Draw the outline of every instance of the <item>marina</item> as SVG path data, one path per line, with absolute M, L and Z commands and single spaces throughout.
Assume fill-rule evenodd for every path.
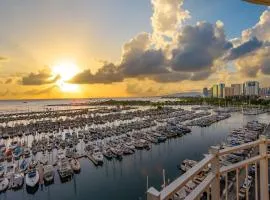
M 110 120 L 109 123 L 93 124 L 90 127 L 87 123 L 84 128 L 75 126 L 66 128 L 59 125 L 58 133 L 54 128 L 49 128 L 54 131 L 43 132 L 40 121 L 36 122 L 42 131 L 36 131 L 36 134 L 25 134 L 27 131 L 21 136 L 14 136 L 7 139 L 2 138 L 2 149 L 11 149 L 9 154 L 2 156 L 3 177 L 8 177 L 8 181 L 13 180 L 10 178 L 12 173 L 16 176 L 17 183 L 3 190 L 0 199 L 7 195 L 16 196 L 22 193 L 26 195 L 33 195 L 42 199 L 49 199 L 42 194 L 52 188 L 61 190 L 71 186 L 73 193 L 73 198 L 78 199 L 84 199 L 79 195 L 77 185 L 82 181 L 96 185 L 97 183 L 91 181 L 91 176 L 96 177 L 100 170 L 107 175 L 109 180 L 119 178 L 124 174 L 130 174 L 131 170 L 125 168 L 128 163 L 132 162 L 137 164 L 135 168 L 139 176 L 135 179 L 140 182 L 145 187 L 138 187 L 137 192 L 134 192 L 134 199 L 145 199 L 144 191 L 146 191 L 146 176 L 150 179 L 151 183 L 162 184 L 162 170 L 165 169 L 167 182 L 181 172 L 177 167 L 178 161 L 164 155 L 158 149 L 163 148 L 167 148 L 166 153 L 170 149 L 177 149 L 183 145 L 183 147 L 190 142 L 197 142 L 205 150 L 210 145 L 220 143 L 226 139 L 232 127 L 239 128 L 241 123 L 246 123 L 248 118 L 258 118 L 252 115 L 244 115 L 241 112 L 223 113 L 219 119 L 213 110 L 204 108 L 201 110 L 188 106 L 184 107 L 144 108 L 142 109 L 135 107 L 126 111 L 133 118 L 127 120 L 124 114 L 122 122 Z M 160 168 L 155 173 L 154 177 L 151 171 L 144 163 L 151 165 L 146 157 L 152 156 L 158 152 L 163 156 L 157 160 L 169 159 L 170 166 L 173 162 L 175 167 L 168 168 L 166 162 L 160 165 Z M 196 160 L 202 156 L 199 148 L 194 155 L 189 156 L 190 151 L 184 150 L 183 154 L 175 152 L 177 158 L 180 154 L 182 160 L 187 159 L 192 159 Z M 104 114 L 106 109 L 103 109 L 101 119 L 103 115 L 106 119 L 113 119 L 117 113 L 109 114 Z M 203 141 L 197 141 L 196 136 L 199 132 L 204 134 L 199 137 L 205 137 L 210 139 Z M 237 123 L 231 120 L 235 120 L 236 116 L 241 116 L 242 120 Z M 51 121 L 46 120 L 46 127 L 51 127 Z M 268 114 L 265 113 L 261 115 L 267 120 Z M 18 173 L 24 174 L 24 178 L 19 178 Z M 229 121 L 231 124 L 228 128 L 225 123 Z M 92 171 L 88 182 L 87 174 Z M 211 138 L 211 133 L 207 133 L 209 129 L 213 132 Z M 220 135 L 220 129 L 226 130 Z M 141 169 L 146 170 L 143 175 Z M 104 176 L 103 182 L 108 180 Z M 213 136 L 217 138 L 213 142 Z M 131 110 L 136 113 L 130 114 Z M 185 141 L 191 139 L 187 144 Z M 2 179 L 4 184 L 6 179 Z M 102 197 L 98 199 L 107 199 Z M 151 162 L 155 161 L 151 158 Z M 96 174 L 92 174 L 94 170 Z M 103 184 L 101 180 L 99 184 Z M 117 197 L 120 199 L 124 197 Z

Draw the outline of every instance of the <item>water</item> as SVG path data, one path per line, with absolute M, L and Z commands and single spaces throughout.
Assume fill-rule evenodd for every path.
M 146 177 L 149 176 L 149 186 L 153 186 L 159 190 L 162 183 L 162 170 L 165 169 L 166 173 L 166 179 L 171 181 L 178 177 L 180 173 L 176 166 L 182 162 L 186 158 L 197 160 L 203 159 L 203 153 L 207 153 L 210 146 L 217 144 L 224 140 L 227 135 L 232 129 L 242 127 L 247 121 L 258 120 L 262 122 L 270 122 L 270 115 L 264 114 L 257 116 L 244 116 L 239 113 L 233 113 L 231 118 L 224 120 L 205 128 L 200 128 L 196 127 L 192 128 L 192 133 L 180 138 L 172 139 L 158 145 L 153 145 L 151 151 L 138 151 L 134 154 L 129 156 L 125 156 L 121 162 L 115 160 L 109 161 L 105 160 L 103 167 L 96 167 L 87 159 L 80 159 L 82 169 L 80 174 L 74 176 L 70 182 L 65 183 L 61 183 L 56 172 L 54 185 L 39 187 L 35 194 L 28 194 L 25 187 L 17 192 L 10 191 L 0 194 L 0 200 L 56 200 L 60 199 L 71 200 L 106 200 L 110 199 L 117 200 L 127 199 L 132 200 L 145 199 L 146 185 Z

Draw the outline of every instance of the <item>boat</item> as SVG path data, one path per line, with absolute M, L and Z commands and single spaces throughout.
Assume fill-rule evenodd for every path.
M 105 157 L 109 160 L 111 160 L 113 158 L 113 154 L 109 148 L 105 149 L 104 148 L 103 152 L 102 152 Z
M 40 160 L 40 163 L 44 165 L 46 165 L 48 162 L 48 155 L 43 155 Z
M 39 174 L 37 170 L 36 169 L 32 169 L 26 174 L 25 181 L 27 186 L 30 187 L 34 187 L 38 184 L 39 180 Z
M 70 177 L 73 175 L 73 170 L 72 170 L 70 165 L 67 159 L 63 158 L 65 159 L 61 159 L 58 163 L 58 171 L 59 175 L 62 180 Z
M 7 189 L 9 185 L 9 180 L 6 178 L 0 178 L 0 192 L 4 192 L 6 189 L 7 191 Z
M 80 162 L 76 159 L 74 158 L 70 160 L 71 168 L 72 168 L 74 172 L 79 172 L 81 169 Z
M 24 182 L 24 175 L 20 173 L 15 173 L 13 177 L 12 186 L 11 185 L 12 189 L 19 189 L 23 186 Z
M 45 165 L 43 169 L 44 169 L 44 177 L 43 177 L 46 182 L 49 183 L 54 181 L 54 176 L 55 174 L 54 169 L 52 165 Z
M 25 158 L 28 158 L 30 155 L 30 149 L 29 148 L 25 148 L 23 153 Z
M 37 161 L 36 162 L 33 158 L 29 163 L 29 169 L 34 169 L 37 165 L 38 164 Z
M 13 175 L 15 172 L 15 164 L 11 164 L 7 166 L 6 171 L 5 177 L 9 178 L 10 179 Z
M 187 159 L 185 160 L 184 160 L 180 166 L 177 167 L 179 168 L 183 171 L 186 172 L 187 171 L 197 164 L 197 161 Z
M 103 164 L 103 157 L 104 159 L 103 155 L 98 148 L 95 148 L 93 151 L 92 156 L 95 161 L 99 164 Z
M 2 163 L 0 163 L 0 177 L 2 177 L 4 175 L 5 171 L 5 165 Z
M 28 163 L 26 159 L 23 159 L 20 165 L 19 166 L 21 172 L 23 172 L 27 170 L 29 164 Z

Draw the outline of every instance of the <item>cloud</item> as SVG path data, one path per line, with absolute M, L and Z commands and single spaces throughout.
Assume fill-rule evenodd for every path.
M 39 85 L 55 83 L 58 79 L 59 81 L 60 76 L 52 77 L 51 72 L 49 70 L 45 69 L 43 70 L 41 70 L 37 73 L 31 73 L 26 76 L 22 77 L 22 78 L 19 82 L 23 85 Z
M 265 11 L 264 11 L 260 17 L 259 21 L 256 25 L 251 28 L 247 29 L 242 32 L 242 36 L 243 40 L 247 40 L 251 38 L 256 37 L 258 40 L 263 41 L 270 41 L 270 10 L 268 9 Z
M 270 57 L 269 59 L 270 51 L 270 10 L 268 9 L 262 13 L 259 20 L 257 24 L 251 28 L 247 29 L 242 32 L 242 36 L 236 40 L 238 45 L 232 49 L 229 53 L 227 57 L 230 60 L 235 60 L 234 63 L 237 67 L 238 71 L 242 76 L 255 78 L 262 75 L 270 75 Z
M 54 85 L 46 88 L 40 89 L 33 89 L 23 92 L 24 95 L 37 95 L 46 94 L 50 93 L 53 89 L 57 87 L 58 86 Z
M 194 72 L 209 69 L 213 66 L 214 61 L 223 55 L 226 51 L 232 47 L 232 44 L 226 40 L 225 34 L 223 28 L 219 25 L 215 24 L 215 25 L 205 22 L 200 22 L 193 26 L 188 25 L 184 27 L 180 34 L 178 39 L 178 43 L 177 48 L 173 49 L 172 54 L 171 65 L 173 70 L 178 71 Z
M 182 7 L 183 3 L 184 0 L 152 0 L 153 12 L 153 16 L 152 14 L 151 21 L 153 30 L 153 34 L 163 36 L 172 37 L 185 20 L 189 18 L 190 16 L 188 11 L 183 9 Z
M 86 70 L 80 73 L 75 76 L 69 81 L 70 83 L 81 84 L 99 84 L 97 83 L 105 84 L 109 84 L 115 82 L 119 82 L 123 81 L 124 77 L 123 76 L 119 71 L 118 67 L 116 66 L 112 63 L 107 63 L 98 70 L 96 74 L 92 74 L 90 70 Z
M 8 78 L 5 82 L 5 84 L 11 84 L 13 80 L 10 78 Z
M 234 60 L 239 58 L 245 55 L 254 51 L 263 46 L 263 42 L 260 41 L 255 37 L 247 41 L 236 47 L 231 49 L 225 59 L 230 60 Z
M 132 83 L 128 83 L 126 87 L 126 91 L 129 95 L 136 96 L 151 96 L 156 95 L 162 93 L 163 89 L 162 87 L 145 86 L 144 84 Z
M 8 61 L 8 58 L 3 56 L 0 56 L 0 62 L 4 62 Z

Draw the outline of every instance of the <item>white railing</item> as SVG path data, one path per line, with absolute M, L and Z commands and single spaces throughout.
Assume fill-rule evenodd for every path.
M 255 164 L 255 199 L 267 200 L 269 199 L 268 184 L 268 158 L 270 158 L 270 154 L 267 154 L 267 148 L 269 143 L 270 145 L 270 140 L 267 140 L 266 136 L 261 135 L 259 140 L 234 147 L 227 148 L 220 150 L 216 147 L 211 147 L 207 156 L 196 165 L 181 176 L 159 191 L 152 187 L 148 189 L 147 194 L 147 200 L 171 200 L 178 199 L 173 196 L 190 181 L 194 179 L 200 172 L 211 164 L 211 169 L 203 181 L 194 189 L 189 193 L 185 199 L 189 200 L 193 200 L 200 199 L 202 194 L 206 192 L 207 194 L 207 199 L 217 200 L 224 199 L 228 200 L 230 195 L 228 187 L 228 173 L 234 171 L 236 172 L 235 178 L 236 180 L 236 186 L 235 199 L 239 200 L 239 170 L 244 168 L 246 172 L 246 178 L 248 178 L 248 166 L 251 164 Z M 252 149 L 258 150 L 258 153 L 253 153 L 249 158 L 239 162 L 225 166 L 221 166 L 220 160 L 221 156 L 227 155 L 231 153 L 238 152 L 241 150 Z M 220 177 L 225 177 L 225 188 L 221 196 Z M 246 188 L 245 200 L 249 198 L 249 192 Z M 258 178 L 257 166 L 259 164 L 259 176 Z M 258 185 L 258 181 L 259 183 L 260 188 Z M 258 192 L 258 187 L 260 189 Z

